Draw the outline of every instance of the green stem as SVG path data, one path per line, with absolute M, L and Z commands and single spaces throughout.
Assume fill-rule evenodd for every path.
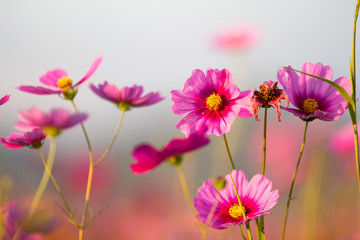
M 176 164 L 175 166 L 177 170 L 180 182 L 180 184 L 182 188 L 182 192 L 184 197 L 187 204 L 194 214 L 195 215 L 197 215 L 197 212 L 195 208 L 192 203 L 188 188 L 183 170 L 182 171 L 181 166 L 180 164 Z M 205 240 L 206 240 L 206 230 L 204 226 L 199 222 L 200 228 L 202 235 L 202 239 Z
M 355 103 L 356 103 L 356 54 L 355 56 L 356 50 L 356 25 L 358 17 L 359 8 L 360 2 L 360 0 L 358 0 L 356 5 L 354 21 L 353 36 L 352 47 L 352 51 L 351 72 L 351 95 L 354 102 Z M 353 114 L 352 120 L 354 132 L 355 154 L 356 160 L 355 158 L 356 164 L 357 175 L 359 191 L 360 191 L 360 162 L 359 145 L 358 134 L 357 123 L 356 104 L 353 104 L 355 105 L 355 114 Z
M 105 151 L 98 161 L 94 164 L 95 167 L 99 166 L 99 165 L 106 157 L 110 151 L 115 141 L 121 126 L 124 118 L 125 112 L 126 111 L 121 111 L 121 114 L 120 119 L 117 125 L 116 129 L 114 133 L 114 135 L 109 146 Z
M 28 216 L 29 220 L 32 217 L 35 212 L 41 198 L 46 188 L 49 181 L 49 175 L 46 169 L 45 169 L 43 174 L 39 185 L 34 196 L 30 209 Z M 46 164 L 48 168 L 49 172 L 51 172 L 53 167 L 55 156 L 56 148 L 56 144 L 54 143 L 53 142 L 50 146 L 49 150 L 48 157 Z M 42 160 L 44 160 L 44 157 L 42 152 L 40 148 L 38 148 Z
M 243 232 L 240 224 L 239 225 L 238 224 L 241 235 L 244 240 L 247 240 Z
M 66 199 L 59 186 L 52 174 L 51 169 L 49 166 L 49 158 L 47 162 L 46 163 L 42 152 L 40 148 L 39 150 L 44 167 L 47 174 L 51 179 L 55 187 L 62 199 L 69 216 L 73 223 L 76 227 L 80 227 L 75 218 L 73 213 L 70 208 L 68 203 L 67 203 Z M 56 144 L 55 137 L 50 137 L 50 145 L 49 156 L 53 154 L 55 154 L 56 148 Z
M 236 169 L 232 159 L 228 144 L 226 137 L 225 133 L 224 135 L 223 133 L 223 137 L 227 152 L 233 171 L 234 170 Z
M 81 122 L 81 126 L 87 143 L 89 152 L 89 161 L 90 161 L 89 165 L 89 169 L 88 178 L 85 196 L 85 200 L 83 213 L 81 226 L 79 229 L 79 240 L 82 240 L 84 236 L 84 230 L 86 227 L 86 223 L 88 210 L 92 183 L 94 167 L 94 162 L 91 144 L 86 130 L 83 124 Z M 76 113 L 78 113 L 77 107 L 76 106 L 73 100 L 71 100 L 71 102 L 74 108 Z
M 249 221 L 247 220 L 246 213 L 244 206 L 243 206 L 237 189 L 236 186 L 235 182 L 231 174 L 231 172 L 230 171 L 230 176 L 232 180 L 233 186 L 236 193 L 239 205 L 242 213 L 243 219 L 246 219 L 245 224 L 247 231 L 249 239 L 250 240 L 254 239 L 252 237 L 252 236 L 250 228 Z
M 308 121 L 306 121 L 304 132 L 303 140 L 300 152 L 296 166 L 293 176 L 293 177 L 289 193 L 287 202 L 285 214 L 284 221 L 283 229 L 282 234 L 282 240 L 286 239 L 285 238 L 285 234 L 287 221 L 290 202 L 292 199 L 292 194 L 296 177 L 299 166 L 302 156 L 305 145 L 307 129 L 308 127 Z

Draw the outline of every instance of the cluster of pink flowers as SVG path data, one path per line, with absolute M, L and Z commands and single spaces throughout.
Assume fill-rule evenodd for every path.
M 135 175 L 147 173 L 166 161 L 179 167 L 182 162 L 183 155 L 206 146 L 210 143 L 208 135 L 223 136 L 231 131 L 232 124 L 239 118 L 249 118 L 253 116 L 259 122 L 258 116 L 261 108 L 275 108 L 279 122 L 281 118 L 280 110 L 284 110 L 307 122 L 317 119 L 325 121 L 331 121 L 338 120 L 346 111 L 348 104 L 338 91 L 328 84 L 313 77 L 303 74 L 298 75 L 290 66 L 277 71 L 277 82 L 271 81 L 266 81 L 255 91 L 248 90 L 242 91 L 237 87 L 230 72 L 226 69 L 207 69 L 206 73 L 198 69 L 194 70 L 191 75 L 186 81 L 182 90 L 171 90 L 172 110 L 176 115 L 185 115 L 177 122 L 176 127 L 186 136 L 182 138 L 174 138 L 161 149 L 157 149 L 150 144 L 140 144 L 133 149 L 132 156 L 135 162 L 130 164 L 130 168 Z M 279 197 L 279 190 L 272 190 L 272 181 L 261 174 L 256 174 L 249 182 L 243 170 L 236 170 L 233 165 L 233 170 L 223 178 L 223 184 L 218 186 L 213 179 L 206 180 L 197 192 L 197 196 L 193 198 L 193 206 L 197 212 L 197 217 L 201 223 L 216 229 L 225 229 L 233 225 L 246 224 L 250 221 L 268 214 L 270 210 L 277 204 Z M 63 108 L 52 109 L 48 113 L 34 107 L 18 113 L 20 120 L 15 124 L 15 128 L 23 133 L 13 132 L 8 138 L 1 137 L 0 141 L 6 148 L 14 149 L 26 146 L 31 148 L 40 149 L 46 137 L 55 138 L 64 130 L 82 124 L 89 116 L 85 113 L 77 112 L 73 113 Z M 143 87 L 136 85 L 120 88 L 106 81 L 97 85 L 90 83 L 89 87 L 97 96 L 116 105 L 123 113 L 133 108 L 149 106 L 158 103 L 164 99 L 159 92 L 151 92 L 143 95 Z M 103 57 L 97 57 L 84 76 L 75 85 L 64 69 L 56 69 L 49 71 L 38 80 L 47 87 L 35 86 L 19 86 L 19 90 L 30 93 L 40 95 L 56 94 L 65 99 L 73 102 L 78 92 L 78 87 L 93 75 L 102 61 Z M 319 63 L 315 64 L 307 62 L 302 67 L 301 71 L 319 77 L 332 80 L 332 68 Z M 350 81 L 345 77 L 341 77 L 333 81 L 350 93 Z M 8 215 L 4 219 L 6 226 L 12 226 L 14 221 L 13 216 L 14 207 L 10 206 Z M 20 239 L 43 239 L 33 236 L 26 237 L 26 233 L 20 232 Z M 6 95 L 0 99 L 0 106 L 9 100 L 10 96 Z M 281 106 L 281 100 L 285 100 L 285 106 Z M 284 88 L 279 89 L 278 82 Z

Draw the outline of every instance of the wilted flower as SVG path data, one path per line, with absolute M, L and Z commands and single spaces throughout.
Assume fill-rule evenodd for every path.
M 219 71 L 218 69 L 208 69 L 205 76 L 203 71 L 197 69 L 192 72 L 192 76 L 186 81 L 183 90 L 175 90 L 171 91 L 172 99 L 175 103 L 172 107 L 173 112 L 179 115 L 186 114 L 176 125 L 186 136 L 205 127 L 207 128 L 207 134 L 222 135 L 230 131 L 231 125 L 237 116 L 247 118 L 252 116 L 250 109 L 250 98 L 252 91 L 249 90 L 241 92 L 233 80 L 229 71 L 225 69 Z
M 141 96 L 143 92 L 143 87 L 141 86 L 134 85 L 131 87 L 124 87 L 119 90 L 116 86 L 105 81 L 103 84 L 99 84 L 97 87 L 90 83 L 90 87 L 92 91 L 100 97 L 106 100 L 110 101 L 114 103 L 123 111 L 129 110 L 132 107 L 141 107 L 151 105 L 156 103 L 164 99 L 158 92 L 151 92 L 145 95 L 146 96 Z
M 290 101 L 296 108 L 286 108 L 286 110 L 303 119 L 309 121 L 317 118 L 321 120 L 328 121 L 338 120 L 345 112 L 348 104 L 347 102 L 335 88 L 323 81 L 307 75 L 301 74 L 299 76 L 291 69 L 285 68 L 278 71 L 277 76 L 278 80 L 287 94 Z M 326 79 L 331 80 L 333 76 L 333 72 L 331 66 L 324 66 L 320 63 L 314 64 L 307 62 L 302 67 L 300 71 Z M 345 77 L 341 77 L 333 81 L 345 89 L 346 91 L 350 93 L 350 81 Z
M 25 92 L 41 95 L 56 94 L 62 94 L 67 99 L 72 100 L 75 96 L 77 92 L 76 86 L 78 86 L 92 76 L 102 61 L 102 57 L 98 57 L 94 61 L 85 75 L 77 83 L 73 85 L 72 77 L 71 79 L 65 70 L 61 69 L 56 69 L 48 71 L 46 74 L 40 77 L 40 82 L 48 86 L 47 88 L 39 86 L 20 86 L 18 89 Z
M 6 148 L 13 149 L 20 148 L 26 146 L 30 147 L 31 148 L 39 148 L 42 146 L 43 140 L 45 137 L 45 135 L 42 130 L 38 129 L 39 128 L 35 128 L 30 131 L 23 133 L 24 134 L 18 133 L 11 133 L 9 137 L 7 138 L 0 138 L 0 142 L 2 142 Z
M 45 113 L 41 110 L 37 108 L 32 108 L 26 111 L 18 113 L 20 121 L 15 124 L 15 128 L 23 130 L 27 130 L 35 128 L 39 128 L 44 131 L 45 135 L 56 136 L 64 129 L 72 127 L 82 122 L 87 119 L 88 115 L 83 113 L 72 114 L 66 110 L 61 108 L 57 109 L 52 109 L 49 113 Z
M 281 116 L 280 109 L 281 100 L 285 100 L 286 102 L 286 107 L 290 106 L 289 105 L 289 100 L 284 90 L 278 88 L 278 85 L 277 87 L 278 82 L 274 82 L 270 80 L 268 81 L 263 83 L 260 87 L 259 91 L 255 90 L 254 94 L 251 98 L 251 110 L 254 115 L 255 119 L 255 120 L 259 121 L 258 117 L 258 113 L 260 109 L 260 107 L 267 108 L 271 106 L 275 107 L 277 115 L 279 121 L 281 120 Z
M 241 202 L 240 206 L 237 196 L 230 174 L 225 177 L 227 184 L 222 190 L 218 190 L 214 187 L 213 180 L 205 181 L 202 186 L 198 190 L 197 197 L 194 198 L 194 206 L 199 213 L 198 217 L 203 224 L 207 224 L 211 227 L 217 229 L 225 229 L 233 225 L 237 225 L 264 215 L 270 213 L 268 212 L 277 202 L 279 197 L 278 190 L 271 191 L 272 186 L 272 182 L 264 176 L 260 174 L 255 175 L 248 183 L 248 181 L 243 171 L 232 170 L 231 174 L 234 180 L 239 196 Z M 243 216 L 243 210 L 245 213 L 245 219 Z M 244 209 L 241 209 L 241 204 Z
M 9 100 L 10 96 L 11 95 L 6 95 L 0 99 L 0 105 L 3 105 L 4 104 Z
M 132 171 L 136 174 L 143 174 L 148 172 L 160 164 L 164 161 L 168 159 L 173 160 L 172 163 L 176 164 L 179 159 L 178 158 L 183 154 L 192 151 L 208 144 L 209 140 L 204 134 L 200 133 L 190 134 L 187 138 L 175 138 L 170 141 L 163 149 L 159 150 L 148 144 L 144 144 L 139 146 L 135 148 L 132 154 L 133 158 L 138 162 L 131 164 Z

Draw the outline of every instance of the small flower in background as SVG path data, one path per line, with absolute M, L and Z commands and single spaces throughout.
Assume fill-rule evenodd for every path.
M 20 120 L 15 124 L 15 128 L 22 130 L 27 130 L 35 128 L 41 128 L 47 136 L 56 136 L 64 129 L 70 128 L 84 121 L 88 118 L 88 115 L 83 113 L 73 114 L 66 110 L 61 108 L 57 109 L 52 109 L 49 113 L 45 113 L 41 110 L 35 107 L 26 111 L 18 113 Z
M 253 92 L 249 90 L 241 92 L 233 80 L 231 74 L 228 70 L 208 69 L 205 76 L 203 71 L 197 69 L 192 72 L 192 76 L 186 81 L 183 90 L 175 90 L 171 91 L 172 99 L 174 103 L 171 110 L 177 115 L 188 114 L 175 125 L 186 135 L 198 131 L 206 126 L 207 134 L 211 134 L 219 136 L 229 132 L 232 124 L 237 116 L 247 118 L 252 116 L 250 109 L 250 97 Z
M 105 81 L 103 84 L 99 84 L 98 87 L 90 83 L 90 87 L 92 91 L 100 97 L 104 99 L 112 102 L 116 104 L 120 110 L 125 111 L 129 110 L 132 107 L 141 107 L 151 105 L 156 103 L 164 99 L 158 92 L 151 92 L 145 95 L 146 96 L 141 96 L 143 92 L 143 87 L 141 86 L 134 85 L 131 87 L 124 87 L 119 90 L 116 86 Z
M 278 85 L 278 82 L 274 82 L 270 80 L 266 82 L 265 82 L 261 85 L 260 86 L 259 91 L 255 90 L 254 94 L 251 98 L 251 110 L 254 115 L 256 121 L 259 121 L 258 117 L 258 113 L 260 109 L 260 107 L 267 108 L 271 106 L 275 107 L 277 115 L 279 121 L 281 120 L 281 116 L 280 109 L 281 100 L 285 100 L 286 102 L 286 107 L 290 106 L 289 105 L 289 100 L 284 90 L 278 88 L 277 83 Z
M 235 51 L 242 51 L 247 50 L 255 46 L 259 41 L 260 35 L 258 30 L 254 27 L 250 26 L 246 26 L 238 24 L 224 28 L 215 33 L 214 38 L 214 43 L 217 48 L 222 50 Z
M 30 220 L 26 220 L 26 213 L 20 209 L 18 205 L 14 201 L 2 208 L 3 215 L 4 233 L 3 240 L 11 240 L 15 239 L 20 240 L 46 240 L 44 234 L 50 232 L 55 226 L 55 219 L 46 214 L 40 214 L 36 215 Z
M 204 146 L 209 143 L 209 139 L 202 132 L 191 134 L 185 138 L 175 138 L 170 141 L 164 148 L 159 151 L 152 146 L 148 144 L 144 144 L 137 147 L 133 150 L 132 156 L 136 161 L 136 163 L 131 164 L 131 168 L 134 174 L 144 174 L 150 171 L 157 166 L 169 158 L 169 161 L 175 164 L 184 153 L 190 152 Z
M 238 200 L 231 177 L 229 174 L 225 177 L 227 183 L 224 189 L 218 191 L 214 186 L 213 180 L 205 181 L 202 186 L 198 190 L 197 197 L 194 198 L 194 206 L 199 213 L 198 216 L 200 220 L 203 224 L 207 224 L 211 227 L 217 229 L 225 229 L 233 225 L 237 225 L 256 218 L 271 213 L 267 212 L 277 203 L 279 197 L 278 190 L 271 191 L 272 186 L 272 182 L 262 175 L 258 174 L 253 177 L 248 183 L 248 181 L 243 171 L 232 170 L 231 174 L 233 178 L 243 207 L 247 218 L 243 218 L 241 207 Z M 214 206 L 216 206 L 214 211 Z
M 38 129 L 39 128 L 35 128 L 30 131 L 26 132 L 22 134 L 18 133 L 11 133 L 9 137 L 7 138 L 0 138 L 0 142 L 2 142 L 6 148 L 13 149 L 20 148 L 26 146 L 30 147 L 31 148 L 36 148 L 36 149 L 41 147 L 43 143 L 43 139 L 45 138 L 45 135 L 42 130 Z
M 338 120 L 346 112 L 347 102 L 336 89 L 327 83 L 315 78 L 302 74 L 299 77 L 292 69 L 285 68 L 278 71 L 277 76 L 278 80 L 283 87 L 290 101 L 296 108 L 286 108 L 286 110 L 303 119 L 309 121 L 317 118 L 318 119 L 326 121 L 331 121 Z M 307 62 L 302 66 L 301 71 L 310 74 L 330 80 L 332 80 L 333 74 L 333 69 L 329 66 L 324 66 L 320 63 L 314 64 Z M 350 95 L 350 81 L 345 77 L 341 77 L 333 81 L 344 88 Z
M 9 101 L 10 97 L 10 95 L 6 95 L 0 99 L 0 105 L 2 105 Z
M 48 71 L 46 74 L 40 77 L 40 82 L 47 86 L 47 88 L 39 86 L 26 86 L 24 85 L 19 87 L 18 89 L 25 92 L 41 95 L 58 94 L 63 94 L 65 99 L 72 100 L 75 96 L 77 92 L 76 86 L 78 86 L 91 77 L 98 67 L 102 61 L 102 57 L 97 57 L 94 61 L 85 75 L 77 83 L 73 85 L 72 77 L 71 79 L 65 70 L 61 69 L 56 69 Z

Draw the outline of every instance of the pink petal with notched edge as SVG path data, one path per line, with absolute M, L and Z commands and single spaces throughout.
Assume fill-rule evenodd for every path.
M 47 71 L 45 75 L 44 75 L 39 78 L 40 82 L 48 86 L 58 88 L 57 84 L 59 80 L 60 79 L 64 77 L 68 77 L 68 75 L 66 71 L 62 69 L 56 69 L 48 71 Z
M 85 75 L 79 82 L 74 85 L 74 87 L 78 86 L 79 85 L 85 81 L 92 76 L 99 66 L 103 59 L 102 55 L 101 57 L 97 57 L 94 61 Z
M 0 99 L 0 105 L 2 105 L 6 103 L 10 98 L 10 95 L 6 95 Z
M 17 88 L 24 92 L 26 92 L 41 95 L 58 94 L 62 93 L 64 91 L 60 90 L 54 90 L 46 88 L 39 86 L 21 86 Z
M 146 144 L 147 145 L 143 145 L 139 146 L 133 151 L 132 156 L 136 161 L 137 162 L 130 165 L 130 166 L 134 174 L 144 174 L 148 172 L 157 166 L 166 159 L 161 156 L 160 152 L 150 145 Z

